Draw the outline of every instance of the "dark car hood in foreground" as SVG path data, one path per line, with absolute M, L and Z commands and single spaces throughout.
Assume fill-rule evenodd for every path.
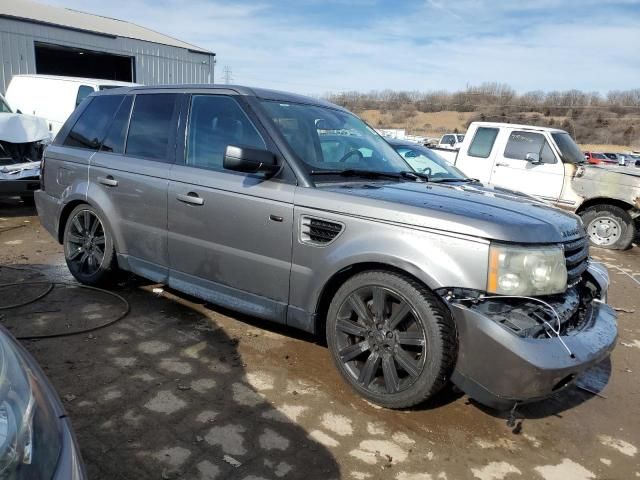
M 578 216 L 552 207 L 534 199 L 505 189 L 494 188 L 476 183 L 458 183 L 448 184 L 405 182 L 371 182 L 357 183 L 326 184 L 316 189 L 305 189 L 296 198 L 296 205 L 374 219 L 508 242 L 525 243 L 550 243 L 563 242 L 583 236 L 584 230 Z

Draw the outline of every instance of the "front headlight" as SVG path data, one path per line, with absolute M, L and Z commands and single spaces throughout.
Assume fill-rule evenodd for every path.
M 33 421 L 35 400 L 32 391 L 30 378 L 23 365 L 9 341 L 2 335 L 0 339 L 0 479 L 12 479 L 19 464 L 31 464 Z
M 57 418 L 47 397 L 43 393 L 39 380 L 27 365 L 22 354 L 14 343 L 4 332 L 0 331 L 0 480 L 22 480 L 38 478 L 50 478 L 56 466 L 61 446 L 59 429 L 57 425 Z
M 559 246 L 548 246 L 528 247 L 491 244 L 489 254 L 489 263 L 487 285 L 487 292 L 503 295 L 520 295 L 524 296 L 545 295 L 562 293 L 566 290 L 567 282 L 567 272 L 563 248 Z

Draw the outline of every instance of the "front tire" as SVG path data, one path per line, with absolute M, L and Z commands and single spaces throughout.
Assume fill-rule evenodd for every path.
M 398 273 L 382 271 L 370 271 L 355 275 L 344 283 L 337 291 L 328 310 L 327 325 L 327 341 L 335 364 L 341 374 L 351 387 L 368 400 L 383 407 L 396 409 L 414 406 L 435 395 L 448 382 L 454 366 L 457 354 L 457 341 L 454 323 L 448 311 L 434 294 L 421 284 L 410 277 Z
M 113 283 L 118 272 L 117 263 L 112 235 L 101 215 L 96 209 L 86 203 L 78 206 L 71 212 L 65 225 L 63 241 L 65 260 L 72 275 L 83 284 L 93 286 L 108 286 Z
M 633 241 L 636 233 L 635 222 L 627 212 L 621 208 L 613 205 L 597 205 L 587 208 L 582 214 L 582 218 L 590 241 L 593 246 L 606 249 L 619 250 L 625 250 L 631 247 Z

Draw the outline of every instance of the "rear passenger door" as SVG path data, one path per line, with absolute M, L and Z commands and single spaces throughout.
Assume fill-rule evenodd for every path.
M 490 181 L 495 156 L 494 147 L 499 132 L 499 128 L 489 127 L 478 127 L 474 133 L 468 148 L 464 152 L 464 147 L 459 153 L 455 165 L 466 175 L 471 178 L 474 178 L 486 183 Z
M 294 182 L 280 178 L 268 178 L 263 174 L 247 174 L 223 169 L 223 155 L 228 145 L 275 150 L 268 137 L 242 101 L 231 95 L 194 94 L 189 99 L 187 127 L 184 144 L 179 150 L 183 157 L 171 168 L 168 199 L 169 256 L 171 267 L 169 284 L 178 289 L 196 294 L 215 303 L 266 319 L 285 322 L 288 297 L 291 258 Z
M 163 283 L 168 279 L 167 203 L 168 171 L 175 158 L 175 144 L 179 97 L 176 93 L 139 93 L 135 95 L 127 95 L 121 103 L 100 149 L 91 159 L 89 175 L 89 197 L 103 209 L 114 233 L 119 262 L 126 268 L 147 278 Z

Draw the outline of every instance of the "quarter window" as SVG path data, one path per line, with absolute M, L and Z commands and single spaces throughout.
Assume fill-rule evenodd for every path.
M 177 94 L 140 94 L 135 97 L 133 111 L 131 117 L 126 147 L 126 155 L 164 161 L 168 161 L 169 140 L 173 126 L 173 118 L 176 105 Z
M 481 158 L 488 158 L 490 155 L 498 133 L 498 129 L 495 128 L 479 127 L 476 132 L 472 141 L 469 147 L 468 154 L 470 156 Z
M 539 155 L 542 163 L 555 163 L 555 157 L 543 134 L 521 131 L 513 131 L 510 135 L 504 153 L 505 158 L 521 160 L 526 160 L 527 153 L 535 153 Z
M 105 95 L 93 98 L 77 120 L 64 142 L 64 146 L 83 148 L 93 150 L 98 150 L 100 144 L 106 133 L 107 128 L 117 109 L 123 99 L 123 95 Z
M 100 148 L 101 151 L 120 154 L 124 153 L 124 146 L 127 128 L 131 111 L 131 107 L 133 102 L 133 96 L 130 95 L 125 97 L 118 110 L 108 130 L 108 132 Z
M 186 159 L 186 164 L 193 167 L 217 170 L 222 170 L 225 150 L 228 145 L 242 146 L 265 149 L 266 144 L 254 126 L 235 100 L 226 96 L 204 95 L 197 95 L 192 97 L 189 117 Z

